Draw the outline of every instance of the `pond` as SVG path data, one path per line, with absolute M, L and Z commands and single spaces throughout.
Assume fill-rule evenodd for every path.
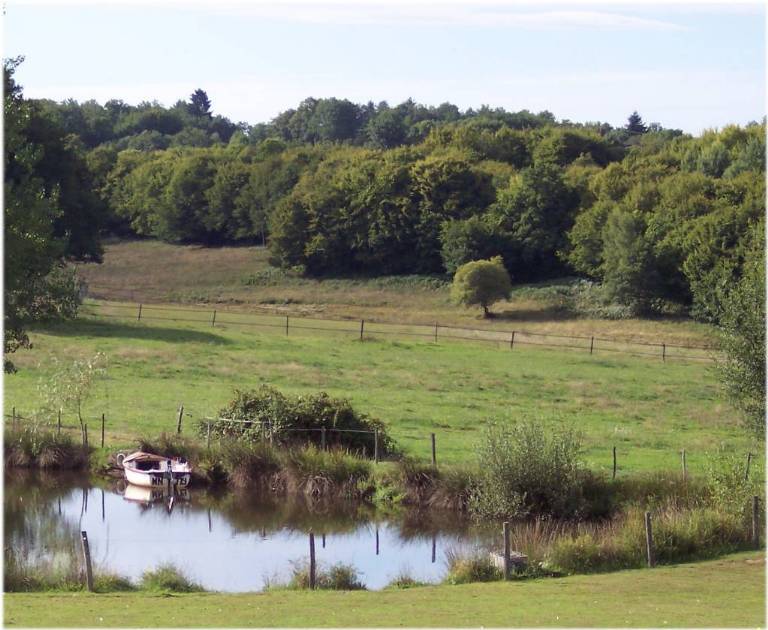
M 357 502 L 310 502 L 300 497 L 253 497 L 245 493 L 188 491 L 172 498 L 160 491 L 127 486 L 123 481 L 93 481 L 83 475 L 5 474 L 5 544 L 28 559 L 49 559 L 58 545 L 76 551 L 80 531 L 87 531 L 94 567 L 138 581 L 143 572 L 170 561 L 206 589 L 227 592 L 257 591 L 274 582 L 286 582 L 296 562 L 309 561 L 309 531 L 314 532 L 317 561 L 321 568 L 340 562 L 353 565 L 368 589 L 381 589 L 403 571 L 423 582 L 439 582 L 446 573 L 445 555 L 447 550 L 498 544 L 499 532 L 484 531 L 462 515 L 453 512 L 401 510 L 387 513 Z

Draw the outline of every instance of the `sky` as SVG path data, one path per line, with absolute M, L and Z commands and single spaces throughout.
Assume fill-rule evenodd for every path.
M 357 103 L 386 101 L 393 105 L 410 97 L 429 106 L 449 101 L 463 109 L 485 105 L 509 110 L 551 111 L 557 118 L 576 122 L 601 121 L 620 127 L 634 109 L 647 121 L 697 134 L 704 129 L 761 119 L 765 114 L 765 5 L 761 3 L 614 3 L 477 1 L 391 0 L 386 3 L 363 0 L 354 3 L 288 0 L 277 3 L 240 0 L 134 0 L 129 3 L 98 1 L 8 0 L 5 7 L 3 57 L 26 56 L 16 75 L 27 97 L 105 101 L 114 98 L 133 104 L 156 100 L 168 106 L 201 87 L 209 94 L 214 112 L 250 124 L 267 121 L 310 96 L 346 98 Z

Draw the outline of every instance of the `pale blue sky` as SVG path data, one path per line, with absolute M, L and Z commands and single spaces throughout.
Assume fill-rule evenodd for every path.
M 433 106 L 448 100 L 463 109 L 484 104 L 512 109 L 549 110 L 557 117 L 578 121 L 599 120 L 620 126 L 632 110 L 638 110 L 646 120 L 698 134 L 702 129 L 763 118 L 765 110 L 765 9 L 763 4 L 700 5 L 638 4 L 559 4 L 402 2 L 355 4 L 289 1 L 278 4 L 225 0 L 216 3 L 136 0 L 128 5 L 91 2 L 72 3 L 32 0 L 23 3 L 10 1 L 6 8 L 4 56 L 26 55 L 17 77 L 28 96 L 78 100 L 119 98 L 130 103 L 155 99 L 168 106 L 200 86 L 208 92 L 215 112 L 250 123 L 266 121 L 309 96 L 347 98 L 356 102 L 388 100 L 392 105 L 410 97 Z

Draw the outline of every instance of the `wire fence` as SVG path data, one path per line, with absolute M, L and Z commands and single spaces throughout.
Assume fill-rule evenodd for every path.
M 512 350 L 523 346 L 573 351 L 593 355 L 621 355 L 656 359 L 661 361 L 714 362 L 718 353 L 714 346 L 638 341 L 599 335 L 571 335 L 537 332 L 521 329 L 508 330 L 472 328 L 436 323 L 430 325 L 346 319 L 324 319 L 298 316 L 257 314 L 217 309 L 205 309 L 197 307 L 177 307 L 138 303 L 90 302 L 83 305 L 81 312 L 84 316 L 125 320 L 179 322 L 215 328 L 267 329 L 287 336 L 307 332 L 348 336 L 362 340 L 391 337 L 412 338 L 433 341 L 464 341 L 494 344 Z

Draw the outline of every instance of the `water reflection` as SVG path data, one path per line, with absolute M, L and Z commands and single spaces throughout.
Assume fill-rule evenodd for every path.
M 444 574 L 443 552 L 450 547 L 485 544 L 490 536 L 472 526 L 467 519 L 454 513 L 415 510 L 384 514 L 369 505 L 352 502 L 308 503 L 300 498 L 257 497 L 243 493 L 187 491 L 172 497 L 160 490 L 137 488 L 118 483 L 96 488 L 86 477 L 25 475 L 8 474 L 5 483 L 5 544 L 41 553 L 52 544 L 75 543 L 80 530 L 87 530 L 94 562 L 100 567 L 137 580 L 144 571 L 165 562 L 173 562 L 195 581 L 212 590 L 229 591 L 261 590 L 267 582 L 287 578 L 293 563 L 308 558 L 308 536 L 310 529 L 321 539 L 316 551 L 319 564 L 342 562 L 355 565 L 368 589 L 381 588 L 405 569 L 417 580 L 437 582 Z

